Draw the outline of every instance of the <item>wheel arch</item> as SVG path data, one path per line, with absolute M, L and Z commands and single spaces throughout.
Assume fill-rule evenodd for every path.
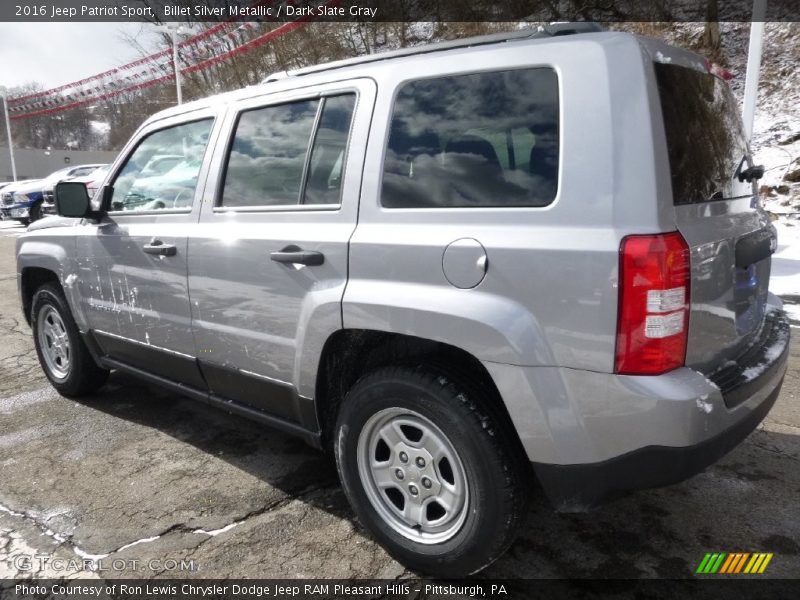
M 428 339 L 402 334 L 363 329 L 342 329 L 329 336 L 323 348 L 318 370 L 315 391 L 315 408 L 324 447 L 329 448 L 333 435 L 333 431 L 340 406 L 349 389 L 363 376 L 379 368 L 392 365 L 421 366 L 466 384 L 469 389 L 479 393 L 484 400 L 485 408 L 506 434 L 512 436 L 520 452 L 524 453 L 523 447 L 504 402 L 491 376 L 483 364 L 474 355 L 459 347 Z
M 63 290 L 59 277 L 54 271 L 48 268 L 35 266 L 29 266 L 22 269 L 20 275 L 20 296 L 23 314 L 25 319 L 29 326 L 31 325 L 31 310 L 33 297 L 37 290 L 43 285 L 49 283 L 53 283 Z

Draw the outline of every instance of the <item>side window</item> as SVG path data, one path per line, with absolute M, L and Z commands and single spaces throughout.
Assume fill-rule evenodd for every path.
M 308 204 L 340 204 L 340 192 L 348 138 L 355 105 L 355 94 L 338 96 L 325 98 L 319 123 L 312 148 L 303 203 Z
M 242 113 L 238 121 L 228 159 L 221 202 L 221 206 L 234 207 L 298 204 L 307 152 L 316 117 L 319 100 L 309 100 L 247 111 Z
M 551 67 L 460 75 L 409 82 L 400 89 L 395 102 L 384 167 L 381 203 L 386 208 L 489 207 L 546 206 L 554 200 L 557 189 L 559 145 L 559 108 L 557 75 Z
M 114 181 L 110 211 L 142 211 L 191 208 L 198 177 L 213 121 L 209 118 L 159 130 L 144 138 L 129 157 Z M 159 162 L 163 156 L 178 157 L 170 168 L 162 171 L 154 170 L 151 165 Z
M 309 100 L 245 111 L 239 118 L 228 158 L 221 202 L 222 207 L 275 206 L 303 204 L 335 204 L 340 202 L 340 191 L 346 147 L 355 104 L 355 94 L 348 94 L 315 100 Z

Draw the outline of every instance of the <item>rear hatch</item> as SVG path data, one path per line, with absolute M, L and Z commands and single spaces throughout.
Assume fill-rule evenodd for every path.
M 771 254 L 776 246 L 776 234 L 765 213 L 758 206 L 757 183 L 741 179 L 752 162 L 735 99 L 728 84 L 698 57 L 676 50 L 674 56 L 668 56 L 662 51 L 656 52 L 654 66 L 667 144 L 676 227 L 691 249 L 691 303 L 686 358 L 686 365 L 708 374 L 723 369 L 742 357 L 764 332 Z

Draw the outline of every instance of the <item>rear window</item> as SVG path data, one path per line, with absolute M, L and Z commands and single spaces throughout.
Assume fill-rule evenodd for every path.
M 381 201 L 386 208 L 486 207 L 546 206 L 555 199 L 557 188 L 559 144 L 559 112 L 557 76 L 551 68 L 530 69 L 461 75 L 409 82 L 401 88 L 395 102 L 384 168 Z
M 737 174 L 748 151 L 736 101 L 727 83 L 714 75 L 679 66 L 657 63 L 655 69 L 662 109 L 669 158 L 674 204 L 685 204 L 752 195 L 752 184 L 738 181 Z

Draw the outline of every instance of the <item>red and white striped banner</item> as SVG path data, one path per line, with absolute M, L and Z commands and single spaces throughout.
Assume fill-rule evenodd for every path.
M 95 103 L 125 94 L 142 90 L 175 78 L 171 49 L 165 49 L 116 68 L 67 84 L 48 90 L 8 99 L 9 117 L 14 120 L 52 114 Z M 205 31 L 180 42 L 177 46 L 180 59 L 186 66 L 181 68 L 181 74 L 196 72 L 208 68 L 270 42 L 281 36 L 306 25 L 311 17 L 304 17 L 247 40 L 248 33 L 257 27 L 253 22 L 238 23 L 229 21 L 221 22 Z M 330 0 L 322 5 L 338 4 L 338 0 Z M 259 0 L 253 4 L 264 4 L 268 0 Z

